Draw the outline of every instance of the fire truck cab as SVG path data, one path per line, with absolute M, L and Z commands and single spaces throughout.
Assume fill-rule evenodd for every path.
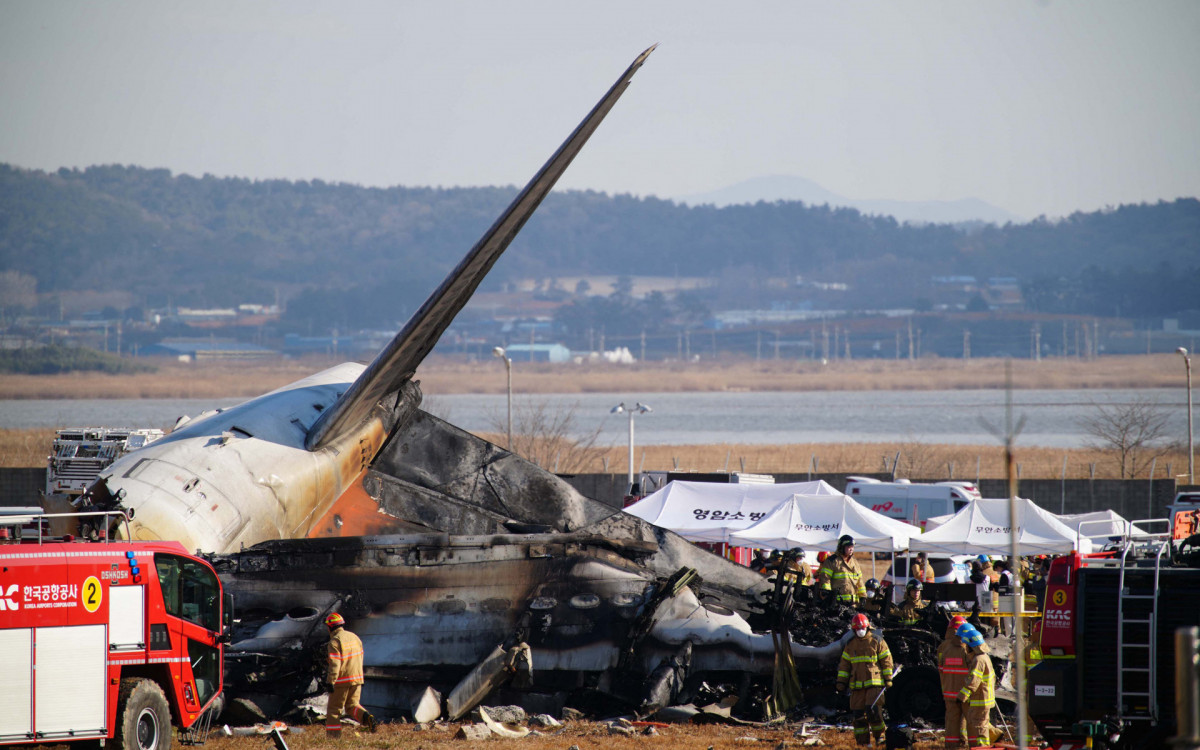
M 111 535 L 101 532 L 99 542 L 66 537 L 52 539 L 40 533 L 22 538 L 16 525 L 0 528 L 0 558 L 0 659 L 6 675 L 0 686 L 0 745 L 57 743 L 76 740 L 113 741 L 124 750 L 165 750 L 171 746 L 173 725 L 185 730 L 206 722 L 222 688 L 223 643 L 231 614 L 217 576 L 209 562 L 187 553 L 179 543 L 108 541 Z M 105 516 L 95 527 L 110 530 L 113 520 L 127 521 L 121 513 L 70 514 L 74 516 Z M 5 524 L 17 524 L 29 519 L 3 518 Z

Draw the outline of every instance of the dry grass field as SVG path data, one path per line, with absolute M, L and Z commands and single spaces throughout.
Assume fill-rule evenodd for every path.
M 883 472 L 885 459 L 890 462 L 898 451 L 901 455 L 900 475 L 914 480 L 955 478 L 973 480 L 979 477 L 1003 477 L 1005 456 L 998 445 L 935 445 L 912 442 L 902 443 L 806 444 L 776 445 L 667 445 L 638 447 L 635 459 L 647 470 L 742 471 L 757 473 L 806 473 L 817 459 L 816 473 Z M 1115 478 L 1119 469 L 1113 457 L 1100 451 L 1018 447 L 1016 456 L 1021 478 L 1061 478 L 1064 457 L 1067 461 L 1067 478 L 1089 478 L 1094 463 L 1096 478 Z M 54 429 L 13 430 L 0 428 L 0 467 L 45 467 L 54 435 Z M 562 472 L 585 473 L 624 472 L 628 458 L 626 447 L 590 449 L 579 465 L 558 467 Z M 1180 471 L 1187 468 L 1186 452 L 1177 451 L 1159 459 L 1157 476 L 1163 477 L 1168 464 Z M 482 437 L 503 445 L 504 436 L 484 433 Z
M 824 365 L 811 361 L 763 360 L 721 360 L 700 363 L 652 362 L 623 366 L 604 363 L 560 364 L 514 362 L 514 390 L 524 394 L 613 392 L 618 391 L 670 392 L 889 390 L 944 390 L 1005 388 L 1005 360 L 994 359 L 954 360 L 927 359 L 915 360 L 837 360 Z M 216 398 L 256 396 L 337 363 L 331 360 L 309 359 L 259 363 L 161 363 L 157 372 L 126 375 L 69 374 L 46 376 L 8 375 L 0 377 L 0 399 L 145 398 Z M 1012 361 L 1013 386 L 1018 389 L 1041 388 L 1183 388 L 1184 370 L 1177 354 L 1103 357 L 1092 361 L 1069 358 Z M 425 394 L 503 393 L 506 387 L 503 364 L 496 359 L 464 364 L 432 356 L 417 372 Z

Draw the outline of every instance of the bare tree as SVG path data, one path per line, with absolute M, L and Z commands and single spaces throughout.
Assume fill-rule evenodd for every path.
M 1145 471 L 1151 461 L 1168 453 L 1170 449 L 1166 441 L 1167 414 L 1151 399 L 1137 398 L 1130 402 L 1114 404 L 1095 404 L 1096 415 L 1081 420 L 1081 426 L 1090 437 L 1087 445 L 1096 450 L 1113 454 L 1119 463 L 1121 478 L 1133 478 Z
M 577 428 L 576 413 L 578 403 L 553 405 L 545 400 L 522 399 L 514 402 L 513 417 L 513 453 L 549 471 L 560 473 L 574 473 L 596 464 L 602 451 L 595 447 L 602 429 L 599 425 L 591 431 L 582 432 Z M 489 422 L 494 431 L 502 434 L 507 431 L 507 415 L 489 414 Z
M 940 475 L 944 470 L 937 452 L 932 446 L 910 433 L 907 440 L 898 446 L 899 454 L 899 466 L 895 468 L 895 476 L 913 479 L 924 479 Z

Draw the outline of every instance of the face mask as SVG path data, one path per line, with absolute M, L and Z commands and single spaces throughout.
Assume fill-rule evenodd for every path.
M 859 637 L 863 637 L 868 633 L 867 629 L 857 629 L 853 632 Z

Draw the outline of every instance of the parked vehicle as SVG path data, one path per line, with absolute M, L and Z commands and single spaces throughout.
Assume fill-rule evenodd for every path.
M 889 482 L 867 477 L 852 476 L 848 478 L 845 493 L 867 508 L 890 517 L 924 526 L 923 522 L 931 517 L 955 513 L 963 508 L 973 499 L 980 499 L 981 495 L 976 486 L 967 482 L 949 481 L 930 484 L 911 483 L 907 479 Z
M 1126 539 L 1117 549 L 1085 556 L 1075 552 L 1055 559 L 1049 572 L 1040 646 L 1044 660 L 1030 669 L 1028 682 L 1029 712 L 1040 732 L 1053 748 L 1165 748 L 1176 727 L 1176 631 L 1197 625 L 1196 601 L 1200 601 L 1200 556 L 1195 535 L 1180 539 L 1168 532 L 1151 541 Z M 1176 532 L 1184 522 L 1195 520 L 1196 504 L 1173 508 L 1173 517 L 1160 522 Z
M 232 617 L 214 569 L 207 561 L 187 553 L 178 542 L 116 542 L 105 532 L 98 541 L 15 533 L 29 518 L 8 515 L 0 520 L 0 530 L 8 531 L 0 545 L 0 661 L 5 667 L 4 703 L 0 713 L 0 745 L 53 744 L 71 740 L 111 741 L 122 750 L 167 750 L 171 745 L 172 723 L 183 731 L 212 720 L 209 712 L 222 689 L 224 632 Z M 106 531 L 114 520 L 126 521 L 120 513 L 79 514 Z M 36 528 L 50 516 L 32 516 Z

